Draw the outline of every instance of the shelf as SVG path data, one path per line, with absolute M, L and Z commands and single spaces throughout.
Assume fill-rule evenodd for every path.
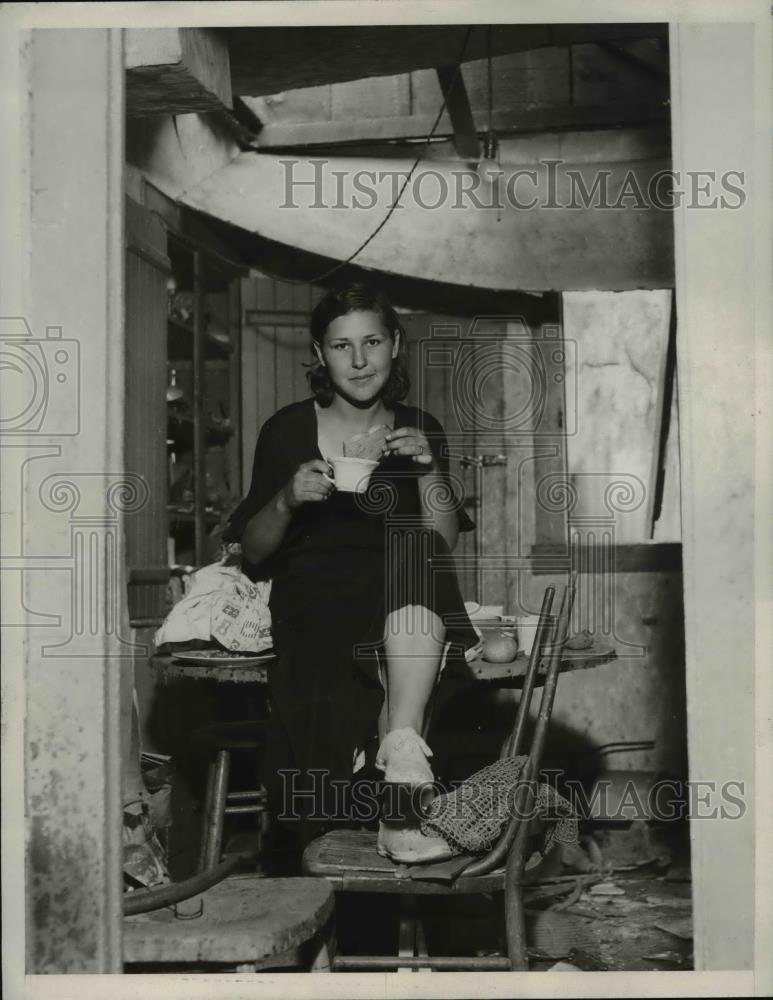
M 129 623 L 131 628 L 136 629 L 158 629 L 166 620 L 164 616 L 158 617 L 153 617 L 131 618 Z
M 168 360 L 180 361 L 186 359 L 192 360 L 193 348 L 193 331 L 184 324 L 169 317 L 167 324 L 167 356 Z
M 193 417 L 169 414 L 167 421 L 167 444 L 171 438 L 175 447 L 189 449 L 193 448 Z M 206 447 L 226 444 L 234 434 L 233 427 L 221 427 L 212 425 L 205 427 L 204 441 Z
M 202 563 L 208 552 L 208 534 L 225 519 L 227 511 L 208 509 L 208 498 L 217 499 L 216 506 L 241 485 L 239 356 L 241 340 L 239 321 L 241 314 L 239 275 L 229 267 L 222 268 L 199 243 L 169 234 L 168 247 L 175 287 L 168 299 L 166 313 L 166 376 L 169 384 L 172 369 L 177 369 L 176 383 L 186 396 L 167 405 L 167 455 L 175 454 L 183 460 L 172 475 L 188 477 L 168 487 L 167 531 L 176 539 L 177 556 L 184 552 L 183 559 Z M 181 501 L 184 484 L 186 502 Z M 224 426 L 220 418 L 230 418 Z
M 222 343 L 212 338 L 205 332 L 204 338 L 205 352 L 205 360 L 227 360 L 232 353 L 234 348 L 230 340 L 226 343 Z
M 186 361 L 192 363 L 194 336 L 194 330 L 192 326 L 172 316 L 168 316 L 167 320 L 168 362 L 179 362 Z M 229 357 L 233 350 L 233 344 L 220 344 L 205 333 L 203 338 L 204 360 L 227 362 Z
M 180 510 L 172 506 L 168 506 L 167 513 L 169 518 L 170 524 L 177 522 L 187 524 L 194 524 L 196 515 L 192 510 Z M 209 511 L 205 511 L 203 515 L 205 524 L 214 525 L 220 523 L 224 512 Z
M 224 358 L 205 358 L 205 363 L 208 370 L 219 371 L 228 371 L 230 366 L 230 361 Z M 187 371 L 192 369 L 193 363 L 191 359 L 178 359 L 180 360 L 167 359 L 167 368 L 179 371 Z
M 194 333 L 194 329 L 192 325 L 185 322 L 171 315 L 167 316 L 167 323 L 168 329 L 173 329 L 186 335 L 192 337 Z

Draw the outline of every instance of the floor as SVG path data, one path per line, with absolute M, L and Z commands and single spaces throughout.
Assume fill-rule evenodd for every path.
M 597 827 L 585 831 L 580 845 L 565 849 L 554 874 L 529 888 L 526 900 L 530 968 L 534 971 L 564 969 L 628 971 L 685 970 L 692 969 L 692 913 L 687 830 L 656 828 L 642 822 L 624 826 Z M 424 897 L 418 898 L 418 914 L 423 924 L 430 955 L 488 955 L 504 953 L 502 897 Z M 397 954 L 398 946 L 399 898 L 350 893 L 337 898 L 337 925 L 340 952 L 347 954 Z
M 536 927 L 540 938 L 557 944 L 549 955 L 549 962 L 542 959 L 535 962 L 535 968 L 549 968 L 555 958 L 564 958 L 582 968 L 586 956 L 594 958 L 609 970 L 622 971 L 666 970 L 688 970 L 692 968 L 692 928 L 690 882 L 670 881 L 668 875 L 657 875 L 652 871 L 611 878 L 608 883 L 620 891 L 620 895 L 602 896 L 589 892 L 583 893 L 576 904 L 559 911 L 549 909 L 535 916 L 548 921 L 547 927 Z M 572 942 L 576 938 L 578 943 L 569 947 L 560 955 L 562 941 Z M 557 926 L 549 924 L 559 918 Z
M 560 962 L 586 971 L 687 970 L 692 969 L 692 939 L 690 885 L 649 870 L 609 878 L 597 885 L 614 887 L 615 895 L 602 895 L 584 890 L 571 905 L 564 905 L 577 887 L 576 881 L 561 884 L 562 895 L 528 905 L 527 922 L 531 971 L 546 971 Z M 430 898 L 421 900 L 418 908 L 423 920 L 430 955 L 486 955 L 503 953 L 503 912 L 499 900 Z M 342 952 L 394 954 L 397 949 L 395 900 L 382 898 L 352 897 L 338 908 L 339 940 Z

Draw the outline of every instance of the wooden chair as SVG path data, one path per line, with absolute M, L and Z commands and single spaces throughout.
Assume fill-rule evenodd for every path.
M 548 660 L 538 717 L 523 780 L 519 785 L 516 810 L 492 850 L 477 859 L 469 856 L 422 867 L 397 865 L 377 854 L 375 832 L 348 830 L 330 832 L 309 845 L 304 853 L 303 868 L 306 874 L 326 878 L 337 892 L 391 893 L 403 896 L 404 912 L 400 927 L 400 954 L 396 956 L 334 956 L 332 971 L 407 969 L 464 970 L 528 970 L 523 899 L 523 887 L 532 821 L 521 821 L 518 816 L 529 815 L 556 690 L 563 643 L 567 634 L 574 598 L 576 578 L 575 574 L 565 589 L 558 617 L 551 615 L 554 587 L 546 589 L 539 622 L 513 727 L 503 747 L 502 757 L 521 755 L 530 705 L 541 663 Z M 423 928 L 415 921 L 415 896 L 426 894 L 487 894 L 504 891 L 507 956 L 443 957 L 426 955 Z
M 206 749 L 209 759 L 207 783 L 204 805 L 204 825 L 198 870 L 204 871 L 220 863 L 222 858 L 225 824 L 228 816 L 251 814 L 257 817 L 255 853 L 260 857 L 268 823 L 268 814 L 265 788 L 235 791 L 229 790 L 232 754 L 239 752 L 250 754 L 256 762 L 265 745 L 265 722 L 261 720 L 223 722 L 194 732 L 193 743 Z
M 241 750 L 256 751 L 262 743 L 263 730 L 256 722 L 236 723 L 210 727 L 197 733 L 197 740 L 204 743 L 211 755 L 204 827 L 198 872 L 184 881 L 141 890 L 124 896 L 123 961 L 135 971 L 223 971 L 254 972 L 268 968 L 291 968 L 330 973 L 334 928 L 334 892 L 326 881 L 313 878 L 263 878 L 255 874 L 236 874 L 238 868 L 254 864 L 260 844 L 248 855 L 233 854 L 221 860 L 224 819 L 229 814 L 250 812 L 265 816 L 263 791 L 228 792 L 230 753 Z

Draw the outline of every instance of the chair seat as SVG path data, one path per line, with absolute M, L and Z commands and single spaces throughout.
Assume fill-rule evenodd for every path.
M 308 845 L 303 856 L 303 873 L 328 880 L 337 891 L 409 894 L 455 894 L 495 892 L 504 889 L 504 868 L 499 869 L 487 875 L 471 878 L 460 877 L 453 881 L 447 876 L 448 862 L 421 866 L 422 879 L 411 877 L 411 869 L 418 867 L 396 863 L 379 855 L 376 848 L 377 836 L 376 831 L 350 830 L 336 830 L 322 836 Z M 430 879 L 425 876 L 430 867 L 437 870 L 437 877 Z
M 185 906 L 187 912 L 195 911 L 198 901 L 204 907 L 201 916 L 191 919 L 177 919 L 172 907 L 123 918 L 124 961 L 128 963 L 197 963 L 210 962 L 234 964 L 257 962 L 299 947 L 319 933 L 331 917 L 334 909 L 333 891 L 326 881 L 312 878 L 265 879 L 250 875 L 230 877 L 188 901 Z

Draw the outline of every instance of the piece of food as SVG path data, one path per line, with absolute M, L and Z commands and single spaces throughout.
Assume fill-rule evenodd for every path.
M 588 629 L 584 629 L 579 633 L 574 635 L 566 640 L 564 645 L 567 649 L 578 650 L 583 650 L 592 648 L 594 644 L 594 636 Z
M 379 461 L 386 449 L 386 436 L 390 429 L 386 424 L 371 429 L 367 432 L 357 434 L 344 443 L 343 449 L 344 457 L 348 457 Z
M 504 663 L 511 662 L 515 659 L 518 649 L 517 641 L 510 635 L 504 632 L 499 633 L 485 638 L 482 655 L 485 661 L 493 663 Z

